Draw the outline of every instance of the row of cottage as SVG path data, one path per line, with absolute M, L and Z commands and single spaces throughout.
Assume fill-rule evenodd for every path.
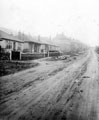
M 27 53 L 31 54 L 29 53 L 33 54 L 42 53 L 47 53 L 51 50 L 59 50 L 59 47 L 51 43 L 47 42 L 47 38 L 45 41 L 45 42 L 40 41 L 42 40 L 37 40 L 36 38 L 29 40 L 25 40 L 23 41 L 5 32 L 0 30 L 0 47 L 5 49 L 5 50 L 10 52 L 13 51 L 17 51 L 21 53 Z M 44 38 L 43 38 L 41 39 L 46 39 Z

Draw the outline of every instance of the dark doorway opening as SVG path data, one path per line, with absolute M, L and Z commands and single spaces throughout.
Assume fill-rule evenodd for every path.
M 11 56 L 12 60 L 20 60 L 20 52 L 16 51 L 12 51 L 12 52 Z

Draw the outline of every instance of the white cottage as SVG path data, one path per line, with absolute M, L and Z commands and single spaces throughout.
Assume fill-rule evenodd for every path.
M 21 53 L 23 50 L 23 41 L 22 41 L 11 35 L 5 32 L 0 30 L 0 47 L 4 49 L 6 51 L 10 53 L 10 59 L 12 59 L 13 58 L 12 53 L 12 52 L 15 53 L 15 52 L 21 55 Z M 21 57 L 18 57 L 19 60 Z

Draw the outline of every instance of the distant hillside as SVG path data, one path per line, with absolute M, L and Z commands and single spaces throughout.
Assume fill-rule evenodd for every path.
M 62 33 L 63 34 L 58 34 L 53 38 L 53 42 L 57 45 L 60 46 L 61 50 L 64 52 L 75 51 L 85 49 L 88 47 L 86 45 L 77 40 L 67 37 Z
M 0 26 L 0 30 L 1 30 L 9 34 L 17 35 L 19 33 L 15 31 L 7 28 L 1 27 Z

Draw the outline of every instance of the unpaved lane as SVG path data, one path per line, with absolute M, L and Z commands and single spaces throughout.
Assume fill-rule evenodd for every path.
M 6 93 L 6 87 L 8 91 L 9 89 L 13 90 L 14 91 L 10 94 L 6 98 L 5 95 L 3 101 L 1 101 L 0 108 L 1 109 L 0 114 L 2 119 L 7 120 L 36 120 L 40 120 L 40 119 L 44 120 L 46 119 L 51 120 L 55 120 L 55 119 L 59 120 L 63 119 L 70 120 L 88 120 L 92 120 L 87 117 L 92 113 L 92 109 L 91 108 L 97 112 L 93 112 L 94 113 L 99 113 L 98 111 L 98 107 L 96 107 L 96 104 L 98 104 L 98 83 L 97 85 L 98 79 L 97 81 L 98 75 L 98 63 L 96 55 L 92 50 L 87 56 L 82 58 L 75 62 L 68 65 L 68 68 L 67 65 L 61 62 L 55 64 L 55 63 L 51 64 L 46 67 L 46 71 L 43 66 L 42 69 L 38 69 L 31 74 L 31 70 L 30 75 L 22 74 L 12 76 L 7 88 L 6 84 L 4 89 Z M 18 84 L 16 88 L 14 88 L 12 83 L 10 82 L 13 81 L 13 77 L 15 82 L 16 81 L 20 81 L 16 84 Z M 33 80 L 31 84 L 31 81 L 30 84 L 25 84 L 26 87 L 23 87 L 23 82 L 30 81 Z M 39 76 L 39 81 L 37 78 L 37 81 L 33 82 L 36 78 L 35 77 Z M 99 120 L 98 119 L 98 117 L 94 115 L 95 116 L 93 120 Z M 92 100 L 91 94 L 93 94 L 93 98 Z M 20 80 L 24 78 L 25 80 L 23 81 Z M 49 77 L 45 75 L 48 73 Z M 93 83 L 95 79 L 96 83 Z M 40 79 L 42 78 L 43 80 Z M 20 87 L 19 85 L 20 82 Z M 20 88 L 25 88 L 23 89 Z
M 59 113 L 55 119 L 63 119 L 61 118 L 68 120 L 99 120 L 99 67 L 97 57 L 97 56 L 92 50 L 92 55 L 90 61 L 87 65 L 87 69 L 85 73 L 78 79 L 77 80 L 77 84 L 74 84 L 74 85 L 70 91 L 68 92 L 69 96 L 67 98 L 67 94 L 64 94 L 64 96 L 62 100 L 64 101 L 64 99 L 68 99 L 67 102 L 66 100 L 63 108 L 65 108 Z
M 83 78 L 83 82 L 80 89 L 84 90 L 83 91 L 82 95 L 81 93 L 83 99 L 82 100 L 79 104 L 78 111 L 80 118 L 82 118 L 84 120 L 99 120 L 99 67 L 97 57 L 97 56 L 93 51 L 92 59 L 91 57 L 91 62 L 88 64 L 87 71 L 84 75 Z

